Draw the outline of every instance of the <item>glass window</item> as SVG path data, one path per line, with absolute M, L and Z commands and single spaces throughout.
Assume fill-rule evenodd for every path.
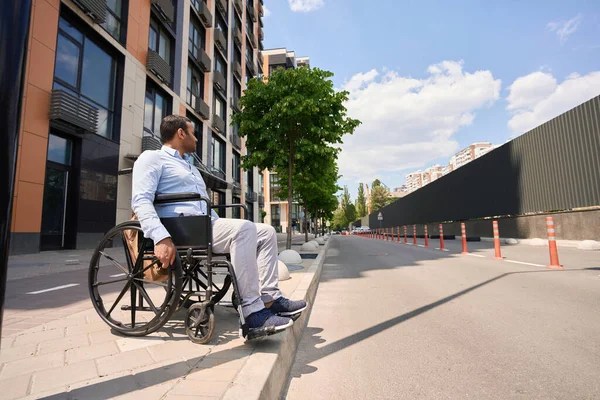
M 221 205 L 225 204 L 225 193 L 220 192 L 213 189 L 212 194 L 212 198 L 211 200 L 213 205 Z M 217 208 L 219 209 L 215 209 L 216 213 L 221 217 L 225 217 L 225 208 Z
M 71 150 L 72 141 L 50 134 L 49 136 L 47 160 L 50 161 L 65 165 L 71 165 L 71 161 L 72 149 Z
M 195 17 L 191 16 L 190 19 L 189 42 L 189 47 L 188 51 L 195 57 L 200 54 L 199 49 L 205 49 L 205 30 L 203 26 L 197 21 Z
M 149 82 L 147 82 L 144 115 L 144 127 L 150 129 L 154 134 L 159 135 L 160 124 L 162 120 L 169 112 L 169 102 L 164 94 L 155 89 L 153 85 Z
M 107 107 L 112 103 L 111 99 L 114 75 L 113 71 L 114 61 L 107 53 L 100 49 L 97 45 L 90 41 L 86 41 L 83 60 L 82 76 L 81 93 L 100 104 Z
M 157 41 L 158 35 L 157 30 L 152 26 L 150 26 L 149 31 L 149 49 L 157 52 L 157 48 L 158 40 Z
M 219 116 L 220 117 L 224 120 L 225 120 L 225 103 L 218 95 L 214 95 L 214 109 L 215 115 Z
M 226 76 L 227 68 L 227 64 L 219 54 L 215 52 L 215 70 L 219 71 L 224 77 Z
M 195 107 L 197 97 L 198 98 L 204 99 L 204 75 L 195 68 L 188 64 L 187 81 L 187 86 L 186 101 L 190 106 Z
M 249 202 L 246 202 L 246 206 L 248 210 L 248 220 L 254 222 L 254 210 L 253 203 Z
M 202 147 L 203 143 L 202 138 L 202 133 L 203 127 L 202 123 L 197 120 L 194 116 L 188 113 L 187 117 L 190 118 L 192 125 L 193 126 L 195 135 L 198 140 L 196 150 L 196 154 L 201 161 L 202 159 Z
M 58 37 L 55 70 L 55 76 L 66 83 L 75 87 L 77 86 L 80 52 L 80 45 L 76 44 L 65 36 L 59 33 Z
M 172 39 L 165 29 L 161 27 L 158 23 L 152 20 L 149 30 L 149 37 L 148 48 L 158 53 L 160 57 L 170 65 L 171 65 L 171 55 Z
M 233 178 L 234 182 L 238 183 L 239 184 L 241 180 L 240 156 L 240 155 L 233 151 L 232 164 Z
M 117 40 L 121 40 L 121 20 L 122 4 L 121 0 L 107 0 L 107 13 L 105 22 L 101 26 L 112 36 Z
M 237 207 L 232 207 L 233 218 L 240 219 L 241 217 L 241 208 Z M 241 204 L 241 198 L 236 196 L 233 196 L 232 199 L 232 204 Z
M 83 34 L 78 30 L 69 22 L 62 17 L 61 17 L 59 21 L 59 28 L 66 34 L 76 41 L 80 43 L 83 43 Z
M 225 164 L 226 160 L 225 159 L 225 144 L 223 143 L 213 135 L 212 138 L 212 167 L 219 169 L 224 172 L 226 167 Z

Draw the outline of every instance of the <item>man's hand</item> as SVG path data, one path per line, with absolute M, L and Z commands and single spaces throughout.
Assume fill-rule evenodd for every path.
M 163 268 L 166 268 L 173 264 L 175 259 L 176 253 L 176 249 L 171 239 L 172 238 L 166 238 L 155 244 L 154 251 L 155 255 L 160 261 L 163 265 Z

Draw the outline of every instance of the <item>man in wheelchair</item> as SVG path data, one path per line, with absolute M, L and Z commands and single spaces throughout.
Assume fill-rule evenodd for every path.
M 189 192 L 199 193 L 203 197 L 209 198 L 205 183 L 198 170 L 186 160 L 188 154 L 196 151 L 197 140 L 190 120 L 184 116 L 170 115 L 163 119 L 160 126 L 160 134 L 163 145 L 161 150 L 149 150 L 142 153 L 134 165 L 133 172 L 132 208 L 140 222 L 145 237 L 152 239 L 155 244 L 154 251 L 155 255 L 165 267 L 174 263 L 176 255 L 176 248 L 169 233 L 161 223 L 160 218 L 201 215 L 207 215 L 206 203 L 194 201 L 157 205 L 153 204 L 156 194 L 163 194 Z M 279 289 L 278 274 L 278 253 L 276 232 L 272 226 L 240 219 L 219 218 L 213 210 L 211 216 L 213 228 L 213 253 L 229 253 L 238 284 L 238 294 L 241 301 L 244 320 L 250 330 L 266 328 L 276 332 L 285 330 L 293 324 L 293 319 L 307 307 L 306 301 L 293 301 L 284 297 Z

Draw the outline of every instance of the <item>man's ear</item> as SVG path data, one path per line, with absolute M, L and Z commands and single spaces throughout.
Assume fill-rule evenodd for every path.
M 186 135 L 185 131 L 181 128 L 178 128 L 177 133 L 179 135 L 180 139 L 184 139 Z

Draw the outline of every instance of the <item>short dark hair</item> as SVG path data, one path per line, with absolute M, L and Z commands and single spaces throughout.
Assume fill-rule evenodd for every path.
M 187 132 L 187 123 L 192 121 L 190 119 L 184 116 L 176 115 L 168 115 L 161 121 L 160 128 L 160 133 L 162 142 L 165 143 L 171 141 L 175 135 L 175 134 L 180 128 Z

